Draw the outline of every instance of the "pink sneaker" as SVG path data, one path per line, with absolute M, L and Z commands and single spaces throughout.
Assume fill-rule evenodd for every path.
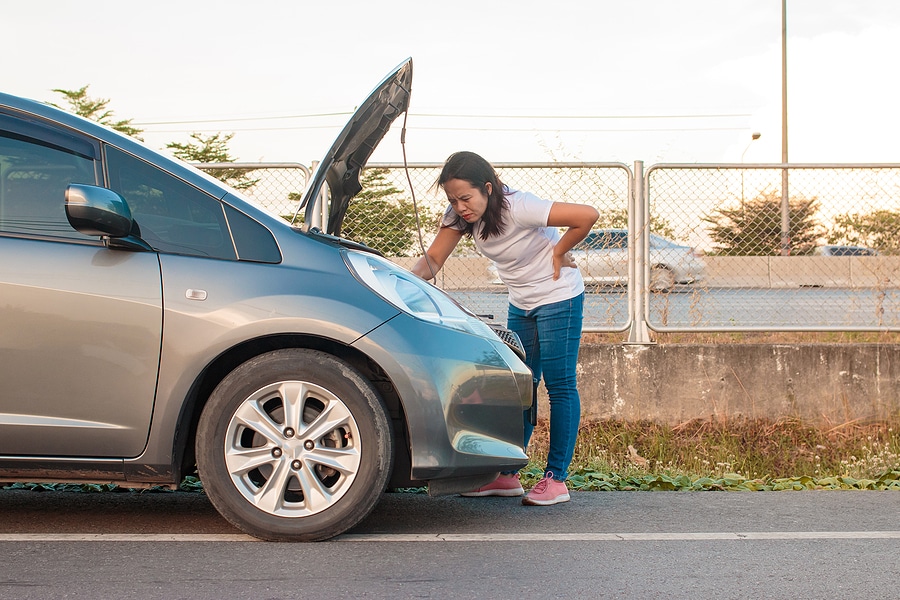
M 471 497 L 498 496 L 509 497 L 520 496 L 524 494 L 524 490 L 520 482 L 518 473 L 511 475 L 505 475 L 501 474 L 496 480 L 471 492 L 461 493 L 460 496 Z
M 552 474 L 548 472 L 528 493 L 521 502 L 526 505 L 536 505 L 541 506 L 552 505 L 557 503 L 568 502 L 570 498 L 567 487 L 564 482 L 553 479 Z

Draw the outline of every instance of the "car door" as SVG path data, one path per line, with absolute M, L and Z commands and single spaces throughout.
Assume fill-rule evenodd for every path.
M 60 457 L 135 457 L 146 445 L 156 388 L 162 325 L 162 297 L 159 259 L 155 252 L 132 252 L 107 249 L 98 238 L 79 234 L 67 222 L 63 198 L 68 183 L 100 183 L 99 143 L 72 131 L 0 112 L 0 455 Z
M 274 236 L 264 226 L 158 164 L 152 163 L 117 148 L 107 147 L 105 155 L 109 187 L 128 202 L 139 236 L 158 253 L 163 281 L 163 342 L 160 352 L 160 374 L 158 384 L 158 411 L 163 412 L 173 408 L 166 403 L 183 401 L 198 373 L 219 353 L 226 350 L 230 344 L 242 341 L 229 335 L 237 322 L 246 318 L 242 310 L 252 310 L 253 298 L 266 283 L 256 278 L 268 279 L 270 283 L 279 276 L 260 265 L 281 263 L 281 255 Z

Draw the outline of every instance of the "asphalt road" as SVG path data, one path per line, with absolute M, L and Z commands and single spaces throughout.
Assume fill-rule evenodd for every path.
M 900 573 L 900 493 L 851 491 L 755 492 L 574 492 L 570 503 L 548 507 L 523 507 L 517 498 L 435 498 L 410 494 L 387 494 L 363 524 L 332 541 L 313 544 L 271 544 L 245 537 L 220 518 L 203 495 L 194 493 L 104 493 L 0 491 L 0 598 L 230 598 L 597 598 L 781 598 L 900 597 L 897 578 Z

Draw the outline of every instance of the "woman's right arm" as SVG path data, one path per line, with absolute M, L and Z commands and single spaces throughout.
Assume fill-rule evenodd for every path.
M 436 236 L 423 257 L 418 260 L 411 270 L 416 275 L 426 280 L 430 280 L 434 278 L 463 236 L 463 231 L 447 227 L 441 227 Z

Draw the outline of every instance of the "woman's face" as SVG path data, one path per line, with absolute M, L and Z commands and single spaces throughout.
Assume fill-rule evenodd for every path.
M 485 213 L 488 203 L 488 196 L 492 190 L 490 182 L 485 184 L 486 191 L 474 186 L 467 181 L 458 179 L 450 179 L 442 185 L 453 210 L 468 223 L 473 223 L 479 220 Z

